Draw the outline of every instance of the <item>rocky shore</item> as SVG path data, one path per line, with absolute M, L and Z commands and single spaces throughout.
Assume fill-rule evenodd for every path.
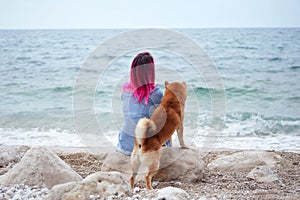
M 146 190 L 142 175 L 132 191 L 129 185 L 128 179 L 130 172 L 129 157 L 116 152 L 92 154 L 83 150 L 58 149 L 52 148 L 17 146 L 0 146 L 0 199 L 28 200 L 37 199 L 124 199 L 130 200 L 135 199 L 300 199 L 300 153 L 289 152 L 246 150 L 240 151 L 216 151 L 205 153 L 195 149 L 184 150 L 177 148 L 163 148 L 161 152 L 161 168 L 153 180 L 154 191 Z

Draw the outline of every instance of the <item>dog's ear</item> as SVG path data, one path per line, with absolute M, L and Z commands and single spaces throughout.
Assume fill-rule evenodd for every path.
M 165 85 L 166 89 L 167 87 L 170 83 L 167 81 L 165 81 Z
M 182 82 L 185 87 L 186 87 L 186 82 Z

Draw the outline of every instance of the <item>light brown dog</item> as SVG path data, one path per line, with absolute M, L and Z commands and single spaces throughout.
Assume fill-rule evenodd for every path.
M 177 130 L 177 134 L 182 148 L 187 148 L 184 142 L 183 137 L 183 130 L 184 108 L 185 103 L 187 94 L 186 85 L 185 83 L 178 82 L 168 83 L 166 80 L 165 85 L 166 89 L 161 103 L 151 116 L 151 119 L 143 118 L 139 120 L 135 132 L 135 139 L 134 148 L 131 156 L 131 160 L 132 174 L 130 178 L 130 182 L 132 189 L 134 186 L 134 182 L 140 166 L 142 164 L 147 167 L 147 172 L 145 177 L 146 185 L 147 189 L 153 189 L 151 183 L 152 178 L 157 172 L 159 168 L 160 153 L 160 149 L 162 145 L 166 143 L 168 139 L 170 139 L 173 133 Z

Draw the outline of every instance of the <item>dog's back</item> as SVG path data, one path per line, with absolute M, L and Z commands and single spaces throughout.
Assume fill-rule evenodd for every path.
M 159 107 L 155 110 L 150 119 L 144 118 L 140 119 L 137 125 L 135 132 L 136 139 L 137 145 L 145 151 L 153 150 L 154 151 L 159 149 L 172 135 L 182 124 L 184 113 L 184 105 L 186 98 L 186 87 L 185 83 L 181 83 L 177 82 L 171 83 L 166 82 L 166 89 L 165 94 Z
M 146 185 L 148 189 L 153 189 L 151 183 L 152 178 L 157 172 L 159 168 L 160 152 L 159 150 L 166 141 L 171 138 L 172 134 L 177 130 L 177 133 L 181 147 L 186 148 L 183 139 L 183 129 L 184 107 L 185 102 L 186 98 L 186 84 L 177 82 L 169 84 L 168 82 L 165 82 L 166 90 L 164 96 L 160 105 L 154 112 L 151 117 L 151 119 L 143 118 L 138 121 L 137 126 L 135 132 L 135 142 L 133 151 L 131 157 L 132 176 L 130 178 L 130 182 L 132 189 L 134 186 L 134 181 L 138 171 L 141 164 L 142 163 L 146 165 L 148 169 L 148 172 L 145 177 Z

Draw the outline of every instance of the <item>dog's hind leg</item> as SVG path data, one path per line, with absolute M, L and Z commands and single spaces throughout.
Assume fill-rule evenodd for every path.
M 130 183 L 132 190 L 134 187 L 134 182 L 138 172 L 139 168 L 141 164 L 141 161 L 140 163 L 138 152 L 134 151 L 133 152 L 131 156 L 131 162 L 132 174 L 130 178 Z
M 149 153 L 152 155 L 148 155 L 150 159 L 149 161 L 148 159 L 148 172 L 145 177 L 146 185 L 146 187 L 150 190 L 154 189 L 153 188 L 151 183 L 152 181 L 152 177 L 158 172 L 159 166 L 159 161 L 160 157 L 159 150 L 158 150 L 154 152 Z
M 181 124 L 177 130 L 177 133 L 180 144 L 181 147 L 187 149 L 188 148 L 185 144 L 183 138 L 183 125 L 181 122 Z

